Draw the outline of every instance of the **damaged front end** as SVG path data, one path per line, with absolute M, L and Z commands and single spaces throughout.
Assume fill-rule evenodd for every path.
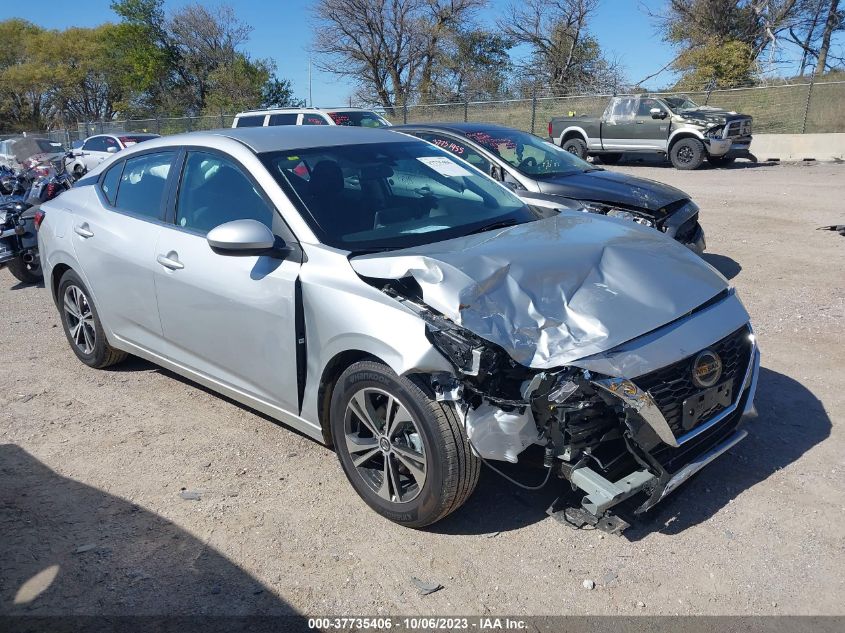
M 437 400 L 453 402 L 462 418 L 471 448 L 481 459 L 516 463 L 528 446 L 537 445 L 544 450 L 544 466 L 583 494 L 578 505 L 571 505 L 572 495 L 563 495 L 549 510 L 550 515 L 576 527 L 592 526 L 610 533 L 621 533 L 629 524 L 611 511 L 615 506 L 639 494 L 642 498 L 634 514 L 648 511 L 706 465 L 741 441 L 747 432 L 737 428 L 743 417 L 754 414 L 753 402 L 760 357 L 754 336 L 747 324 L 706 349 L 720 358 L 720 376 L 710 388 L 695 384 L 701 352 L 633 379 L 608 376 L 573 364 L 563 368 L 538 371 L 515 362 L 504 350 L 468 331 L 423 303 L 412 278 L 399 280 L 381 280 L 383 290 L 424 318 L 428 340 L 454 365 L 454 373 L 431 374 L 430 381 Z
M 394 298 L 425 321 L 427 339 L 452 365 L 454 371 L 428 375 L 437 400 L 453 402 L 463 421 L 471 447 L 481 459 L 514 462 L 532 445 L 542 447 L 544 467 L 584 494 L 576 508 L 551 508 L 551 514 L 580 526 L 589 524 L 617 533 L 628 525 L 610 514 L 612 507 L 636 495 L 644 497 L 636 512 L 646 512 L 698 470 L 745 437 L 737 427 L 744 416 L 752 413 L 759 356 L 745 309 L 723 277 L 685 249 L 655 233 L 587 214 L 563 215 L 503 230 L 398 252 L 354 257 L 351 264 L 361 278 Z

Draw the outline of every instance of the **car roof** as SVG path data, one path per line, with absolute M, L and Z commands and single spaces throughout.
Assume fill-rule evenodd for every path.
M 348 107 L 289 107 L 287 108 L 273 108 L 243 111 L 235 115 L 236 118 L 244 116 L 259 116 L 268 114 L 285 113 L 318 113 L 341 112 L 374 112 L 373 110 L 360 108 Z
M 493 123 L 477 122 L 421 122 L 396 125 L 391 128 L 396 131 L 409 130 L 437 130 L 457 133 L 462 135 L 468 132 L 495 130 L 499 130 L 520 131 L 513 128 Z
M 193 132 L 163 137 L 145 143 L 143 147 L 157 147 L 189 145 L 193 143 L 214 145 L 215 138 L 226 138 L 235 140 L 250 148 L 253 152 L 258 153 L 358 144 L 408 142 L 408 136 L 393 132 L 386 128 L 370 128 L 339 126 L 278 126 L 274 127 L 228 128 L 216 130 Z

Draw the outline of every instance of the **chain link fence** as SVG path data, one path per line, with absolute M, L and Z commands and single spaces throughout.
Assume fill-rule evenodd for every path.
M 699 103 L 754 116 L 754 132 L 782 134 L 845 132 L 845 81 L 821 81 L 682 93 Z M 388 111 L 379 111 L 393 123 L 450 122 L 461 121 L 492 122 L 524 130 L 545 137 L 549 120 L 556 116 L 601 116 L 611 94 L 567 96 L 536 96 L 532 98 L 492 101 L 469 101 L 433 104 L 416 104 L 400 105 Z M 80 123 L 73 129 L 36 133 L 69 146 L 92 135 L 106 133 L 154 133 L 162 135 L 230 127 L 235 115 L 222 113 L 218 115 L 187 117 L 161 117 L 145 119 Z M 652 92 L 656 96 L 678 94 Z

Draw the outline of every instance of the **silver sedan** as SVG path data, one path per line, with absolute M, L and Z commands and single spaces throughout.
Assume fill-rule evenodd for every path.
M 636 495 L 644 512 L 745 436 L 739 424 L 752 413 L 759 355 L 746 311 L 723 276 L 665 235 L 622 220 L 571 211 L 532 208 L 470 164 L 428 143 L 386 130 L 292 127 L 223 130 L 153 139 L 115 155 L 59 198 L 44 205 L 39 239 L 45 284 L 56 302 L 71 349 L 84 364 L 101 369 L 136 354 L 271 416 L 335 448 L 350 484 L 376 512 L 412 528 L 433 524 L 461 506 L 476 487 L 481 464 L 540 460 L 540 479 L 565 478 L 583 491 L 565 516 L 617 531 L 625 525 L 610 513 L 613 505 Z

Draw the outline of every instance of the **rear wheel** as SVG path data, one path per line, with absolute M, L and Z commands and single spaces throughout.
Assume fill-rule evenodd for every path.
M 601 162 L 605 164 L 611 165 L 615 165 L 620 161 L 622 157 L 622 153 L 606 153 L 600 155 Z
M 708 156 L 708 162 L 712 165 L 716 167 L 722 167 L 730 165 L 734 163 L 737 157 L 727 156 Z
M 84 283 L 74 271 L 69 270 L 61 278 L 57 295 L 64 331 L 73 351 L 82 362 L 93 368 L 104 368 L 124 360 L 127 354 L 110 346 L 107 340 L 94 304 Z
M 562 148 L 563 149 L 585 160 L 586 160 L 588 154 L 586 142 L 580 138 L 575 137 L 567 140 L 563 143 Z
M 39 283 L 43 278 L 40 262 L 37 257 L 30 263 L 25 262 L 21 256 L 8 263 L 8 268 L 11 274 L 23 283 L 32 284 Z
M 440 520 L 464 504 L 476 487 L 481 462 L 470 450 L 456 411 L 452 406 L 436 401 L 424 384 L 410 378 L 397 376 L 390 368 L 378 362 L 363 361 L 354 364 L 341 375 L 332 395 L 330 422 L 336 451 L 346 476 L 355 490 L 373 510 L 392 521 L 408 527 L 422 527 Z
M 699 140 L 695 138 L 683 138 L 675 143 L 670 150 L 670 159 L 674 167 L 681 170 L 693 170 L 699 168 L 703 162 L 706 155 L 705 149 L 703 143 Z

